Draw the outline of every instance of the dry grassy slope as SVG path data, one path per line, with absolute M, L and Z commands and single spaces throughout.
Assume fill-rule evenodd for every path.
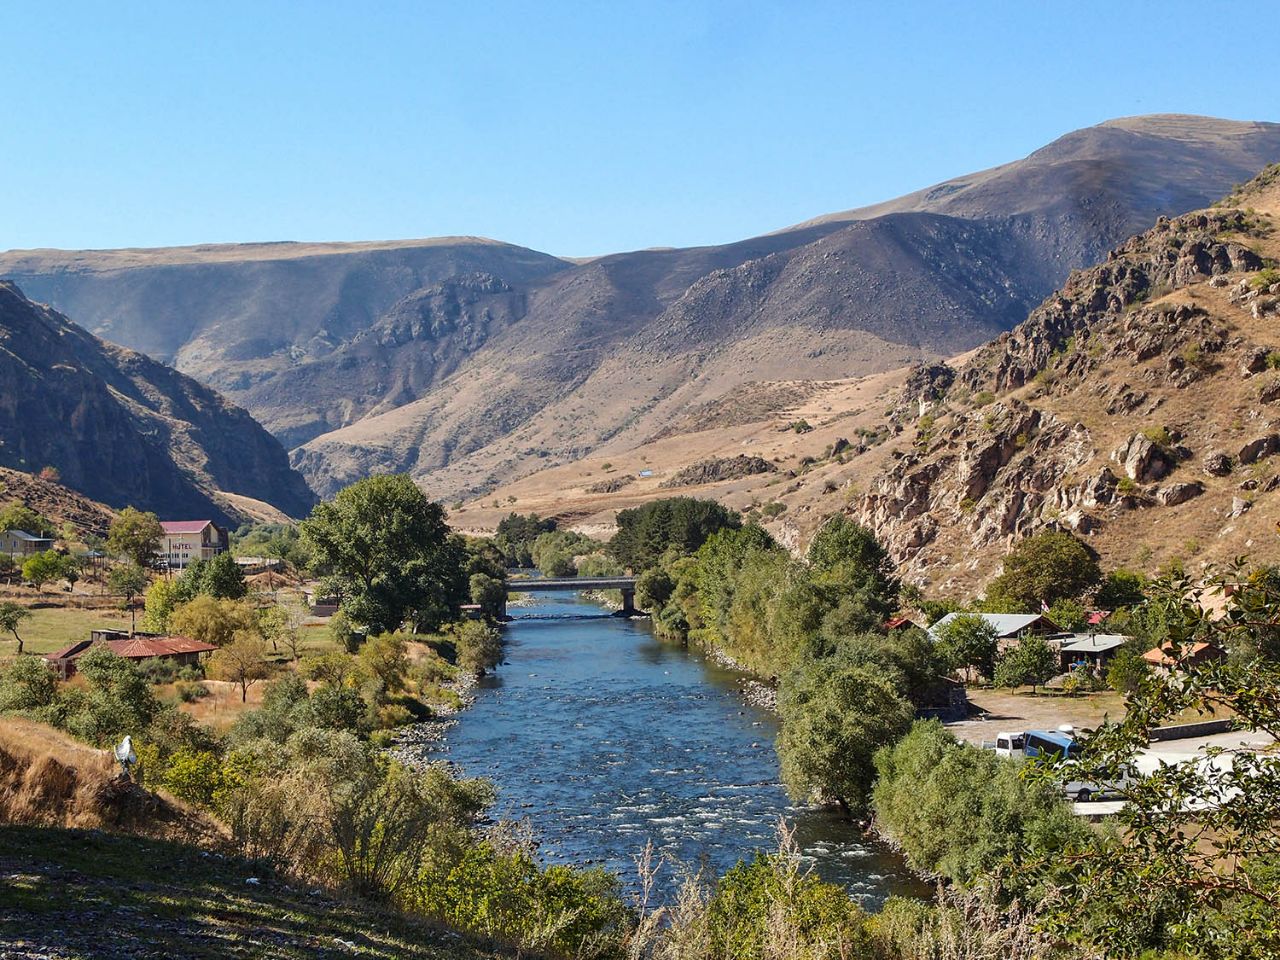
M 24 504 L 60 526 L 69 522 L 80 531 L 98 536 L 105 536 L 114 513 L 109 507 L 88 498 L 59 483 L 53 482 L 16 470 L 0 468 L 0 507 L 16 502 Z

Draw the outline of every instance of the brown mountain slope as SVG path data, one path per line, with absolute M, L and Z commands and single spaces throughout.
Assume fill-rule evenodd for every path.
M 488 489 L 540 466 L 633 447 L 677 418 L 750 381 L 845 377 L 966 350 L 1010 327 L 1075 268 L 1155 218 L 1202 205 L 1280 154 L 1280 125 L 1157 116 L 1127 120 L 1071 134 L 1023 160 L 886 205 L 727 246 L 627 253 L 574 263 L 505 245 L 475 241 L 353 250 L 334 247 L 290 257 L 292 244 L 179 252 L 0 254 L 0 274 L 20 277 L 37 295 L 68 308 L 94 331 L 156 354 L 226 391 L 296 450 L 294 460 L 322 493 L 375 470 L 411 470 L 434 495 L 449 498 Z
M 114 512 L 103 504 L 96 502 L 57 482 L 31 474 L 0 467 L 0 508 L 13 503 L 20 503 L 34 510 L 54 523 L 60 529 L 66 523 L 72 524 L 78 531 L 100 537 L 106 537 Z
M 1119 246 L 1104 263 L 1079 272 L 1012 331 L 946 367 L 906 369 L 851 381 L 761 384 L 735 392 L 735 401 L 706 409 L 707 420 L 608 459 L 599 456 L 534 474 L 454 512 L 457 523 L 488 530 L 510 509 L 557 515 L 585 530 L 608 534 L 616 510 L 669 494 L 661 485 L 691 463 L 739 454 L 764 456 L 779 471 L 683 490 L 762 515 L 781 541 L 799 549 L 828 514 L 847 511 L 874 527 L 912 579 L 942 592 L 969 593 L 999 571 L 999 559 L 1013 540 L 1049 526 L 1070 529 L 1084 536 L 1111 566 L 1126 565 L 1152 574 L 1173 561 L 1192 569 L 1247 553 L 1259 560 L 1280 561 L 1280 275 L 1280 170 L 1277 166 L 1214 209 L 1169 220 Z M 610 492 L 592 488 L 611 478 Z
M 221 490 L 262 500 L 293 516 L 304 515 L 315 499 L 302 477 L 290 468 L 283 448 L 245 412 L 195 381 L 136 352 L 105 343 L 48 308 L 31 302 L 12 284 L 0 282 L 0 465 L 28 472 L 52 465 L 59 471 L 62 484 L 116 508 L 130 504 L 168 515 L 228 519 L 242 514 L 220 495 Z

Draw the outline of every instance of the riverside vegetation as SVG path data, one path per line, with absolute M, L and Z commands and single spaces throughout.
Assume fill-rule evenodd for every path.
M 958 630 L 936 645 L 921 630 L 885 630 L 897 610 L 949 610 L 902 587 L 884 549 L 871 533 L 843 515 L 826 522 L 801 561 L 717 504 L 680 497 L 623 512 L 610 545 L 547 539 L 546 522 L 515 517 L 497 542 L 467 541 L 449 532 L 441 512 L 405 477 L 380 477 L 353 485 L 301 525 L 301 541 L 314 571 L 341 600 L 333 650 L 322 655 L 270 662 L 265 647 L 294 628 L 251 609 L 233 564 L 212 561 L 147 589 L 147 618 L 209 637 L 220 647 L 209 669 L 268 686 L 260 704 L 218 733 L 158 697 L 145 673 L 102 648 L 83 656 L 76 684 L 59 684 L 37 658 L 19 655 L 0 675 L 0 709 L 49 724 L 97 747 L 134 734 L 141 782 L 213 818 L 233 852 L 286 878 L 328 886 L 345 896 L 433 921 L 500 949 L 545 956 L 691 958 L 1270 957 L 1280 940 L 1275 823 L 1280 814 L 1280 772 L 1269 757 L 1240 761 L 1229 771 L 1178 768 L 1138 783 L 1114 825 L 1094 830 L 1071 816 L 1048 769 L 1002 759 L 955 741 L 938 722 L 913 720 L 957 671 L 996 675 L 1017 651 L 993 659 L 987 639 Z M 616 878 L 601 870 L 542 865 L 518 832 L 483 820 L 493 794 L 484 780 L 456 778 L 446 767 L 407 768 L 384 751 L 392 729 L 431 713 L 432 690 L 459 670 L 490 670 L 502 656 L 495 631 L 485 623 L 449 624 L 477 577 L 499 579 L 502 559 L 542 541 L 545 553 L 605 560 L 640 574 L 638 599 L 662 635 L 715 648 L 778 685 L 782 775 L 796 799 L 833 801 L 874 822 L 918 870 L 943 884 L 935 902 L 895 899 L 868 915 L 842 890 L 809 874 L 784 829 L 778 846 L 715 878 L 691 872 L 671 903 L 627 902 Z M 1158 724 L 1193 707 L 1234 714 L 1246 728 L 1280 732 L 1279 577 L 1267 570 L 1225 572 L 1216 587 L 1233 586 L 1226 620 L 1206 616 L 1197 585 L 1175 577 L 1147 584 L 1118 571 L 1106 577 L 1078 541 L 1040 536 L 1019 546 L 982 604 L 1013 606 L 1040 582 L 1059 586 L 1054 602 L 1065 613 L 1104 592 L 1128 590 L 1123 618 L 1144 636 L 1183 645 L 1210 639 L 1231 654 L 1222 665 L 1172 676 L 1132 675 L 1127 715 L 1085 740 L 1088 775 L 1109 780 Z M 1222 797 L 1213 810 L 1185 810 L 1187 798 Z M 648 889 L 657 864 L 641 856 L 641 888 Z

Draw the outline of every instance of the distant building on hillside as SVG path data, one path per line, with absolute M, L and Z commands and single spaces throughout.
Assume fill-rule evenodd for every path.
M 119 656 L 137 662 L 155 659 L 169 660 L 179 665 L 195 665 L 216 650 L 215 646 L 182 636 L 128 635 L 115 631 L 93 631 L 90 639 L 75 642 L 60 650 L 45 656 L 46 661 L 63 680 L 75 675 L 78 660 L 96 645 L 103 645 Z
M 195 560 L 208 559 L 228 550 L 228 532 L 208 520 L 191 521 L 165 521 L 161 523 L 163 535 L 160 553 L 169 569 L 184 569 Z
M 1178 648 L 1173 644 L 1167 642 L 1161 646 L 1152 649 L 1143 654 L 1143 659 L 1159 673 L 1169 674 L 1193 667 L 1197 667 L 1223 659 L 1226 655 L 1219 647 L 1207 642 L 1194 642 Z
M 0 532 L 0 552 L 16 558 L 44 552 L 53 548 L 54 544 L 54 539 L 34 535 L 21 530 L 14 529 Z

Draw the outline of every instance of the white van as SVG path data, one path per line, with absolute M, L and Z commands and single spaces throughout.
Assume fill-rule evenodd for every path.
M 1025 741 L 1025 732 L 1001 732 L 997 734 L 993 750 L 999 757 L 1022 757 Z

